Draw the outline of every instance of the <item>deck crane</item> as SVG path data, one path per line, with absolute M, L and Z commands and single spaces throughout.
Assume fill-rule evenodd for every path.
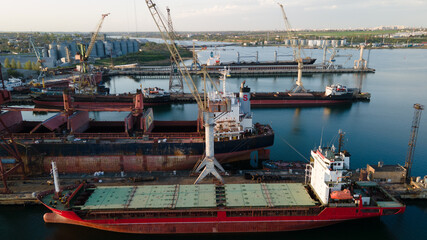
M 171 56 L 170 74 L 169 85 L 169 91 L 175 93 L 183 94 L 183 82 L 182 78 L 180 74 L 178 74 L 177 67 Z M 166 6 L 167 16 L 167 24 L 170 35 L 174 41 L 177 40 L 177 35 L 174 30 L 173 25 L 172 18 L 170 12 L 170 8 Z
M 295 36 L 291 26 L 286 15 L 283 5 L 280 3 L 276 3 L 280 6 L 282 13 L 286 29 L 288 36 L 291 41 L 291 45 L 293 52 L 294 59 L 298 64 L 298 75 L 296 83 L 296 85 L 292 90 L 293 93 L 303 92 L 307 92 L 307 91 L 303 86 L 301 78 L 302 78 L 303 60 L 301 54 L 301 46 L 296 36 Z
M 81 43 L 78 44 L 79 49 L 80 53 L 79 54 L 78 53 L 81 64 L 80 72 L 81 72 L 80 78 L 79 76 L 78 88 L 81 89 L 89 88 L 89 92 L 93 93 L 96 86 L 95 80 L 87 74 L 88 72 L 88 60 L 93 48 L 95 44 L 96 39 L 101 28 L 104 20 L 110 13 L 105 13 L 107 14 L 102 14 L 102 16 L 97 26 L 95 31 L 93 33 L 89 44 L 87 50 L 85 45 Z
M 218 172 L 218 170 L 223 172 L 225 171 L 214 156 L 214 125 L 215 127 L 214 113 L 219 111 L 224 112 L 229 111 L 229 103 L 222 98 L 221 101 L 215 102 L 208 101 L 206 95 L 206 88 L 204 92 L 204 100 L 200 95 L 189 71 L 185 64 L 183 64 L 183 60 L 179 53 L 172 34 L 168 31 L 166 22 L 160 13 L 155 3 L 151 0 L 145 0 L 145 1 L 155 23 L 166 45 L 177 68 L 197 103 L 200 111 L 203 113 L 203 117 L 205 129 L 205 157 L 199 164 L 196 171 L 203 169 L 198 178 L 196 179 L 195 184 L 199 183 L 205 177 L 210 174 L 214 175 L 219 181 L 224 182 L 224 180 Z M 204 72 L 204 76 L 206 76 L 207 72 Z M 205 86 L 206 84 L 206 77 L 205 79 Z
M 407 153 L 405 165 L 406 173 L 406 178 L 407 182 L 410 182 L 411 176 L 411 172 L 414 156 L 415 148 L 418 132 L 421 115 L 422 110 L 424 110 L 424 106 L 420 104 L 414 104 L 413 108 L 415 109 L 412 125 L 411 129 L 410 140 L 409 140 Z

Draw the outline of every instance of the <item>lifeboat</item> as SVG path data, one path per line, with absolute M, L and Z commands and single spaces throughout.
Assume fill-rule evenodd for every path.
M 331 194 L 331 199 L 340 200 L 348 200 L 353 198 L 349 190 L 347 189 L 342 190 L 344 191 L 333 191 Z

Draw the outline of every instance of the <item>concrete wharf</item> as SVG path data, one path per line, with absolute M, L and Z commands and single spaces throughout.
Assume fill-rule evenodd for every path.
M 275 75 L 296 75 L 298 71 L 298 67 L 295 65 L 262 65 L 251 64 L 247 65 L 233 65 L 227 66 L 223 65 L 213 66 L 207 66 L 207 72 L 211 75 L 218 75 L 220 69 L 227 67 L 230 69 L 232 76 L 252 76 Z M 140 66 L 136 67 L 134 66 L 130 68 L 116 68 L 108 71 L 105 75 L 108 76 L 135 76 L 133 75 L 148 77 L 156 76 L 160 77 L 169 78 L 170 73 L 171 71 L 170 66 Z M 340 67 L 328 68 L 323 65 L 305 65 L 303 68 L 303 74 L 326 73 L 336 74 L 349 73 L 371 73 L 375 72 L 375 69 L 369 68 L 364 69 L 344 68 Z M 197 75 L 199 70 L 193 70 L 189 69 L 190 74 Z

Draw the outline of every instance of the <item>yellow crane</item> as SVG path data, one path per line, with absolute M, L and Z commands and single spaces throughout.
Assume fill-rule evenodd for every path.
M 96 28 L 91 37 L 91 39 L 87 49 L 85 45 L 81 43 L 78 44 L 79 49 L 80 53 L 79 54 L 78 53 L 80 62 L 81 62 L 80 69 L 81 74 L 78 78 L 78 80 L 75 84 L 79 91 L 84 92 L 94 93 L 94 92 L 96 88 L 96 83 L 92 76 L 88 75 L 88 60 L 91 53 L 95 44 L 97 37 L 102 26 L 102 24 L 104 20 L 110 13 L 105 13 L 107 14 L 102 14 L 102 16 Z
M 195 83 L 188 69 L 180 55 L 172 33 L 168 30 L 166 21 L 158 10 L 156 4 L 151 0 L 145 0 L 148 8 L 164 42 L 169 50 L 172 59 L 190 91 L 195 99 L 201 112 L 203 113 L 203 118 L 205 125 L 205 156 L 198 166 L 196 171 L 203 170 L 195 182 L 196 185 L 198 183 L 209 174 L 213 174 L 217 179 L 223 182 L 223 180 L 217 170 L 224 171 L 222 167 L 214 157 L 214 128 L 215 124 L 214 117 L 214 112 L 222 111 L 223 112 L 230 111 L 229 104 L 225 99 L 221 99 L 219 102 L 211 103 L 206 99 L 206 78 L 207 74 L 204 70 L 205 83 L 204 100 L 200 95 Z

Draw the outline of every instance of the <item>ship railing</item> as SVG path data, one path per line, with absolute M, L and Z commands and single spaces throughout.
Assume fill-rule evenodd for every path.
M 58 138 L 55 133 L 12 133 L 13 138 L 18 139 L 32 139 L 36 140 L 43 139 L 58 139 Z
M 75 133 L 74 136 L 75 138 L 88 139 L 103 139 L 111 138 L 124 139 L 124 138 L 128 139 L 129 137 L 129 135 L 127 133 L 123 132 L 119 133 Z
M 173 133 L 167 132 L 169 133 L 147 133 L 145 134 L 149 136 L 149 138 L 156 139 L 162 139 L 179 138 L 200 138 L 202 134 L 193 132 L 189 133 Z

